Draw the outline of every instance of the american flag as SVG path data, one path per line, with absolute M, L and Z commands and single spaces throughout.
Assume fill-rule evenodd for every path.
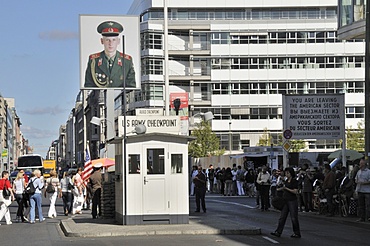
M 91 174 L 93 170 L 92 162 L 90 156 L 89 148 L 87 145 L 86 152 L 85 161 L 83 173 L 82 174 L 82 178 L 85 182 L 89 179 Z

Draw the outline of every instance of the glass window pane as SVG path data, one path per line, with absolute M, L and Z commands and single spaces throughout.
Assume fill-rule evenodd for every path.
M 147 174 L 163 174 L 165 173 L 164 168 L 164 149 L 147 149 Z
M 129 174 L 140 174 L 140 155 L 134 154 L 135 155 L 131 154 L 129 156 Z
M 183 171 L 183 155 L 181 154 L 171 154 L 171 173 L 173 174 L 178 173 L 182 173 Z

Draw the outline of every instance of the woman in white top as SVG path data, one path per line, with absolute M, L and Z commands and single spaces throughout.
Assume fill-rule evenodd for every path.
M 48 217 L 50 218 L 54 218 L 58 215 L 57 214 L 55 206 L 56 200 L 58 196 L 60 187 L 60 183 L 58 177 L 57 179 L 57 174 L 55 170 L 52 170 L 50 173 L 50 178 L 47 179 L 45 185 L 46 188 L 49 184 L 50 185 L 54 188 L 53 192 L 47 192 L 47 189 L 45 189 L 45 191 L 44 196 L 49 198 L 50 202 L 50 205 L 48 213 Z
M 23 172 L 19 171 L 16 178 L 13 183 L 13 190 L 15 194 L 15 198 L 18 205 L 18 207 L 16 217 L 17 222 L 20 222 L 21 219 L 23 223 L 27 221 L 24 216 L 24 208 L 23 193 L 25 186 L 26 188 L 26 183 L 24 177 L 23 177 L 24 171 L 22 170 Z
M 84 184 L 81 176 L 82 174 L 82 168 L 78 168 L 76 175 L 72 178 L 73 182 L 75 187 L 73 191 L 74 195 L 73 201 L 72 214 L 82 214 L 82 206 L 84 202 L 84 193 L 83 195 L 84 188 Z

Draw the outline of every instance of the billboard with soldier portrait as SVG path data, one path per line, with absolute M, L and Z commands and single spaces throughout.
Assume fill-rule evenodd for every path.
M 140 41 L 139 16 L 112 16 L 90 15 L 80 15 L 80 89 L 140 89 Z

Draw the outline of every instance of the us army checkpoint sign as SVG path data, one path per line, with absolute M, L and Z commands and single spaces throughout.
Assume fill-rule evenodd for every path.
M 316 94 L 314 95 L 289 95 L 283 96 L 283 129 L 292 131 L 291 139 L 343 139 L 345 129 L 344 94 Z

